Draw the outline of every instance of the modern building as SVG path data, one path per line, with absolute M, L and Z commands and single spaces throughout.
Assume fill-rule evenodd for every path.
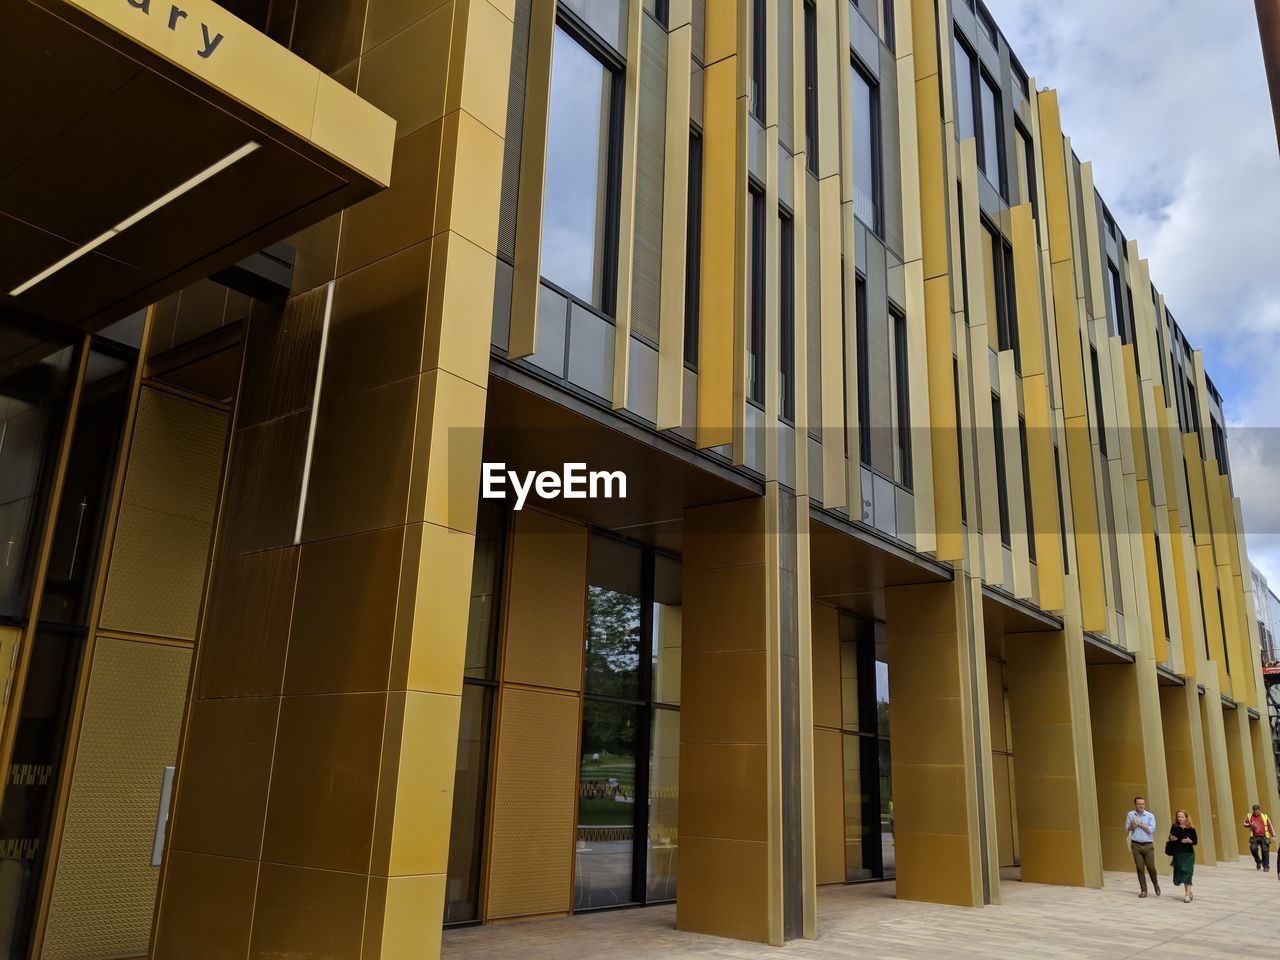
M 1267 717 L 1270 726 L 1273 752 L 1280 767 L 1280 639 L 1276 636 L 1280 628 L 1280 599 L 1269 587 L 1266 578 L 1256 566 L 1251 566 L 1257 609 L 1265 703 L 1262 711 Z
M 1264 62 L 1271 98 L 1278 142 L 1280 142 L 1280 0 L 1255 0 L 1255 5 Z
M 1120 827 L 1136 793 L 1163 819 L 1186 807 L 1200 826 L 1203 863 L 1237 858 L 1249 803 L 1279 807 L 1261 683 L 1258 614 L 1217 390 L 1061 127 L 1058 96 L 1032 81 L 981 3 L 968 0 L 324 0 L 14 0 L 0 14 L 5 127 L 0 160 L 0 661 L 6 694 L 0 729 L 0 942 L 6 957 L 435 957 L 445 924 L 492 923 L 675 900 L 678 928 L 776 944 L 817 934 L 817 886 L 894 878 L 898 898 L 984 907 L 1017 880 L 1092 886 L 1132 864 Z

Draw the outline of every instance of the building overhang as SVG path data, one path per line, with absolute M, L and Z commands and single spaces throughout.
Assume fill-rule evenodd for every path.
M 0 6 L 0 277 L 0 311 L 89 332 L 238 261 L 389 185 L 395 122 L 337 82 L 209 0 L 11 0 Z

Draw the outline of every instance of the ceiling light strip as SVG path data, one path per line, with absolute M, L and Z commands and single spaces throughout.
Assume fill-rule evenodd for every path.
M 260 143 L 250 141 L 126 218 L 116 225 L 10 291 L 10 296 L 19 296 L 62 269 L 91 252 L 112 238 L 224 170 L 259 148 Z

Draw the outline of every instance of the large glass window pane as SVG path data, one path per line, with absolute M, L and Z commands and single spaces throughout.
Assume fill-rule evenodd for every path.
M 655 558 L 654 591 L 652 610 L 653 632 L 652 701 L 659 703 L 678 705 L 680 701 L 680 680 L 682 632 L 682 566 L 680 560 L 658 553 Z
M 543 206 L 541 254 L 541 276 L 599 309 L 605 309 L 606 231 L 609 191 L 610 109 L 613 77 L 608 69 L 561 27 L 556 27 L 554 39 Z
M 24 957 L 41 881 L 56 799 L 65 767 L 66 734 L 89 620 L 92 591 L 101 552 L 101 538 L 132 378 L 132 359 L 93 349 L 87 360 L 63 489 L 57 508 L 39 618 L 17 720 L 11 766 L 30 770 L 32 776 L 9 778 L 0 801 L 0 929 L 17 931 L 10 955 Z
M 880 854 L 879 819 L 874 790 L 876 763 L 877 738 L 847 733 L 843 736 L 844 812 L 846 882 L 875 879 L 878 875 Z M 868 784 L 867 775 L 873 778 Z
M 959 141 L 975 136 L 973 73 L 973 61 L 967 50 L 957 39 L 953 43 L 956 101 L 956 136 Z
M 1000 103 L 999 94 L 984 73 L 980 86 L 982 118 L 982 141 L 978 160 L 988 179 L 1003 196 L 1004 188 L 1000 158 L 1000 145 L 1002 140 Z
M 679 711 L 659 708 L 653 711 L 650 754 L 648 832 L 647 899 L 652 902 L 675 899 L 678 858 L 678 825 Z
M 633 887 L 633 865 L 636 800 L 636 755 L 640 707 L 588 699 L 584 704 L 575 873 L 575 909 L 609 906 L 634 902 Z
M 603 536 L 594 536 L 591 542 L 588 596 L 588 624 L 586 644 L 585 690 L 588 694 L 635 699 L 640 697 L 641 588 L 642 550 L 637 546 Z
M 751 268 L 748 351 L 748 372 L 747 398 L 761 406 L 765 401 L 765 305 L 764 298 L 766 265 L 765 208 L 763 192 L 753 188 L 749 191 L 750 201 L 748 206 Z
M 499 578 L 504 552 L 504 538 L 505 506 L 502 501 L 481 499 L 478 512 L 464 675 L 470 678 L 493 679 L 496 648 Z
M 886 738 L 877 738 L 878 748 L 877 763 L 878 767 L 879 787 L 880 867 L 882 879 L 893 879 L 896 874 L 896 864 L 892 783 L 890 741 Z
M 493 691 L 490 687 L 474 684 L 463 684 L 459 733 L 456 761 L 444 920 L 447 924 L 477 920 L 483 829 L 483 814 L 486 798 L 489 731 Z
M 35 347 L 35 360 L 0 362 L 0 618 L 25 618 L 35 553 L 55 461 L 56 445 L 64 419 L 74 348 L 40 347 L 21 330 L 0 327 L 0 345 L 5 355 L 26 355 Z
M 851 66 L 854 187 L 855 215 L 875 231 L 879 231 L 878 212 L 878 191 L 877 186 L 879 153 L 877 92 L 865 75 L 855 66 Z

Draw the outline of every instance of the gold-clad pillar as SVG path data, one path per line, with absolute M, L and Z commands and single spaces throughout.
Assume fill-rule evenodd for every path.
M 795 506 L 804 504 L 770 482 L 764 496 L 691 509 L 685 512 L 684 583 L 679 821 L 681 837 L 680 892 L 677 904 L 678 929 L 778 945 L 790 938 L 812 935 L 809 901 L 813 898 L 812 832 L 806 845 L 802 809 L 809 786 L 800 782 L 804 749 L 802 724 L 812 724 L 811 693 L 802 683 L 800 656 L 799 603 L 808 601 L 786 585 L 796 572 L 798 547 L 808 545 Z
M 152 953 L 157 958 L 280 956 L 390 958 L 439 956 L 488 369 L 491 316 L 512 25 L 508 6 L 484 0 L 371 0 L 359 3 L 353 29 L 336 32 L 328 5 L 298 4 L 292 37 L 296 53 L 318 58 L 398 122 L 390 188 L 301 237 L 293 297 L 280 314 L 252 314 L 210 592 L 199 638 Z M 313 49 L 321 35 L 333 46 Z
M 897 882 L 898 898 L 979 907 L 991 897 L 984 875 L 995 855 L 982 800 L 991 777 L 989 763 L 982 763 L 978 731 L 986 696 L 985 657 L 974 653 L 963 591 L 970 588 L 963 575 L 954 581 L 887 588 L 885 594 Z
M 1272 748 L 1270 728 L 1264 702 L 1259 719 L 1250 718 L 1248 723 L 1251 749 L 1253 753 L 1257 793 L 1255 802 L 1260 803 L 1266 811 L 1280 811 L 1280 800 L 1277 796 L 1277 784 L 1275 772 L 1275 758 Z
M 1237 838 L 1240 853 L 1248 849 L 1249 831 L 1240 825 L 1244 817 L 1250 812 L 1253 803 L 1263 803 L 1256 793 L 1257 783 L 1254 771 L 1254 757 L 1248 729 L 1249 719 L 1246 710 L 1242 705 L 1233 710 L 1223 705 L 1223 716 L 1227 747 L 1230 787 L 1232 800 L 1231 815 L 1228 821 Z
M 1141 663 L 1091 663 L 1088 668 L 1089 703 L 1097 784 L 1098 818 L 1104 870 L 1127 870 L 1132 868 L 1132 860 L 1124 827 L 1126 813 L 1131 810 L 1134 796 L 1143 795 L 1161 827 L 1169 825 L 1170 812 L 1162 736 L 1152 736 L 1151 723 L 1160 724 L 1158 701 L 1155 705 L 1142 692 Z
M 1093 749 L 1088 719 L 1088 692 L 1082 638 L 1077 627 L 1074 639 L 1065 631 L 1006 636 L 1006 675 L 1011 719 L 1022 877 L 1025 881 L 1095 887 L 1102 887 L 1102 865 L 1099 853 L 1099 822 L 1092 763 Z
M 1169 787 L 1170 823 L 1177 809 L 1185 809 L 1200 828 L 1198 832 L 1197 862 L 1213 864 L 1216 860 L 1216 839 L 1212 824 L 1212 807 L 1210 799 L 1203 733 L 1200 723 L 1197 688 L 1193 679 L 1180 686 L 1161 686 L 1160 691 L 1161 710 Z

